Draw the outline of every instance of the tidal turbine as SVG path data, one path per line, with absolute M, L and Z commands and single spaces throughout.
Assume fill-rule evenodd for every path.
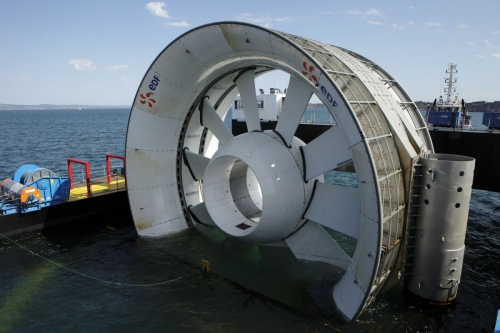
M 462 208 L 453 210 L 455 220 L 466 226 L 474 163 L 473 159 L 435 154 L 426 124 L 415 104 L 397 81 L 377 64 L 354 52 L 305 38 L 241 22 L 219 22 L 198 27 L 185 33 L 170 43 L 153 62 L 139 86 L 131 111 L 126 142 L 127 188 L 131 210 L 138 234 L 144 237 L 161 237 L 193 227 L 216 226 L 229 235 L 246 242 L 287 246 L 298 259 L 323 262 L 342 268 L 346 272 L 333 288 L 333 301 L 345 320 L 355 320 L 383 288 L 391 286 L 403 276 L 414 286 L 412 293 L 418 294 L 421 287 L 412 272 L 425 272 L 426 260 L 415 258 L 415 254 L 422 252 L 418 237 L 425 232 L 425 222 L 417 216 L 430 216 L 435 220 L 434 207 L 423 202 L 427 189 L 439 201 L 441 215 L 451 213 L 445 208 L 460 200 Z M 275 130 L 262 130 L 257 106 L 255 78 L 274 70 L 280 70 L 290 75 L 287 93 Z M 313 93 L 321 100 L 337 124 L 307 144 L 294 135 Z M 223 121 L 237 93 L 241 96 L 248 132 L 234 137 Z M 353 162 L 358 182 L 358 189 L 325 183 L 324 174 L 349 162 Z M 325 226 L 356 240 L 354 254 L 350 257 L 326 231 Z M 463 233 L 455 236 L 451 251 L 460 251 L 466 229 L 462 227 Z M 457 281 L 441 287 L 449 294 L 456 294 Z M 425 172 L 432 183 L 432 191 L 421 183 Z M 454 266 L 463 264 L 452 252 L 447 254 Z M 458 168 L 466 175 L 461 177 L 445 173 Z M 448 262 L 436 268 L 439 280 L 444 267 L 450 267 Z M 439 237 L 440 250 L 449 245 Z M 422 165 L 435 171 L 433 177 Z M 449 195 L 458 185 L 462 190 Z M 431 236 L 425 241 L 434 242 Z

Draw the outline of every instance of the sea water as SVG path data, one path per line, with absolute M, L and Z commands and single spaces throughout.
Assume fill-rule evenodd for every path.
M 493 332 L 500 303 L 500 268 L 498 264 L 500 249 L 500 216 L 494 214 L 494 209 L 500 206 L 500 194 L 492 192 L 473 190 L 467 231 L 465 260 L 457 300 L 451 307 L 428 308 L 404 298 L 400 284 L 376 299 L 356 323 L 345 324 L 337 317 L 332 302 L 331 287 L 340 274 L 335 268 L 320 264 L 307 264 L 296 260 L 288 249 L 257 246 L 240 242 L 215 229 L 199 228 L 160 239 L 138 238 L 133 226 L 115 229 L 113 218 L 105 221 L 108 227 L 69 228 L 63 231 L 25 233 L 14 238 L 15 243 L 0 237 L 0 332 L 43 332 L 66 331 L 139 332 L 314 332 L 318 331 L 353 332 Z M 0 111 L 3 134 L 0 138 L 0 178 L 9 177 L 20 164 L 30 163 L 64 173 L 67 157 L 89 160 L 92 168 L 104 164 L 104 153 L 123 154 L 129 110 Z M 328 181 L 355 187 L 357 182 L 353 174 L 339 172 L 327 174 Z M 202 269 L 202 260 L 210 261 L 210 274 L 205 274 Z M 306 110 L 318 120 L 318 114 L 327 110 Z

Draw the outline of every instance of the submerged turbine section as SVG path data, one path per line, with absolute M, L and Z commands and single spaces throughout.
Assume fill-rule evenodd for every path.
M 355 320 L 382 288 L 397 281 L 403 256 L 401 245 L 414 164 L 418 157 L 434 152 L 426 126 L 416 106 L 395 79 L 373 62 L 353 52 L 308 39 L 244 23 L 224 22 L 198 27 L 177 38 L 160 53 L 147 72 L 138 90 L 130 116 L 126 143 L 127 185 L 132 214 L 139 235 L 146 237 L 164 236 L 192 227 L 216 226 L 229 235 L 254 244 L 280 244 L 288 247 L 298 259 L 327 262 L 346 271 L 334 288 L 332 298 L 345 320 Z M 262 131 L 256 97 L 255 78 L 272 70 L 282 70 L 291 76 L 276 128 L 272 131 Z M 294 135 L 313 93 L 322 101 L 337 123 L 307 145 Z M 358 181 L 358 189 L 325 183 L 324 174 L 350 161 L 354 163 Z M 241 99 L 248 132 L 235 137 L 222 122 L 237 94 Z M 324 228 L 332 229 L 356 240 L 354 254 L 350 257 Z

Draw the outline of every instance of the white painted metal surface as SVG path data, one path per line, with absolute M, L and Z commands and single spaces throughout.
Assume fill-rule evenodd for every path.
M 206 127 L 214 134 L 221 144 L 223 144 L 227 142 L 233 138 L 233 135 L 221 120 L 212 106 L 207 99 L 203 99 L 203 108 L 201 112 L 202 114 L 201 116 L 203 121 L 203 125 Z
M 332 170 L 353 160 L 349 149 L 349 145 L 345 139 L 342 130 L 339 126 L 334 126 L 328 130 L 304 147 L 303 151 L 306 164 L 306 181 L 318 175 L 323 174 L 328 171 Z
M 393 248 L 402 233 L 412 157 L 433 150 L 422 118 L 405 92 L 385 71 L 367 59 L 347 50 L 245 23 L 227 22 L 211 24 L 194 29 L 175 40 L 157 57 L 146 74 L 138 90 L 131 113 L 127 136 L 127 183 L 131 209 L 139 236 L 161 236 L 203 223 L 215 224 L 225 232 L 241 239 L 259 244 L 286 244 L 298 259 L 323 261 L 344 268 L 347 272 L 334 287 L 333 300 L 345 320 L 355 320 L 381 289 L 391 272 L 400 270 L 394 264 L 397 252 L 380 256 L 382 247 Z M 254 78 L 272 69 L 279 69 L 291 75 L 288 95 L 278 121 L 277 132 L 261 132 Z M 293 136 L 311 95 L 315 94 L 325 105 L 338 125 L 307 145 Z M 358 190 L 319 183 L 313 195 L 314 180 L 323 181 L 323 174 L 348 160 L 353 160 L 358 180 Z M 222 127 L 224 116 L 239 91 L 249 132 L 233 138 Z M 354 255 L 351 259 L 326 231 L 325 226 L 357 239 Z M 196 179 L 203 173 L 203 182 Z M 200 103 L 205 111 L 200 114 Z
M 281 118 L 276 127 L 276 131 L 281 134 L 286 144 L 289 145 L 295 133 L 304 112 L 312 95 L 311 89 L 305 83 L 291 75 L 288 89 L 287 90 L 287 97 L 284 103 Z
M 257 105 L 257 99 L 255 93 L 255 82 L 254 80 L 255 72 L 253 69 L 249 69 L 240 74 L 240 76 L 236 78 L 235 82 L 238 87 L 243 105 L 247 128 L 249 132 L 257 131 L 261 131 L 260 120 Z
M 241 135 L 219 149 L 212 159 L 205 172 L 203 187 L 206 206 L 215 223 L 226 233 L 252 243 L 262 244 L 275 242 L 284 239 L 303 223 L 302 214 L 306 206 L 305 194 L 311 192 L 312 186 L 303 182 L 300 170 L 297 166 L 301 161 L 297 147 L 302 142 L 295 138 L 292 144 L 295 148 L 291 150 L 284 146 L 278 136 L 272 132 L 267 131 L 262 134 L 252 132 Z M 251 168 L 256 180 L 250 187 L 246 180 L 241 184 L 236 183 L 242 178 L 242 172 L 235 170 L 239 165 L 244 174 Z M 255 200 L 256 196 L 251 196 L 248 191 L 261 192 L 260 199 Z
M 203 180 L 204 172 L 210 161 L 210 159 L 185 149 L 184 151 L 185 161 L 188 165 L 188 167 L 190 170 L 192 174 L 196 180 Z
M 191 206 L 189 207 L 190 213 L 194 216 L 197 221 L 197 222 L 212 226 L 216 226 L 216 224 L 212 219 L 209 213 L 205 204 L 205 202 L 201 202 L 201 203 L 195 206 Z
M 352 260 L 344 251 L 319 224 L 309 221 L 296 233 L 285 239 L 286 243 L 297 258 L 312 261 L 322 261 L 344 269 L 348 268 Z
M 311 220 L 356 239 L 359 235 L 360 208 L 359 193 L 357 189 L 336 185 L 320 183 L 318 182 L 312 199 L 309 207 L 304 217 Z

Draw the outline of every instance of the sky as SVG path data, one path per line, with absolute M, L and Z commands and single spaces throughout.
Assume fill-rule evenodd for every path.
M 97 1 L 33 0 L 14 1 L 0 0 L 0 103 L 29 105 L 44 104 L 131 105 L 139 85 L 148 68 L 160 52 L 171 42 L 183 33 L 204 24 L 223 21 L 242 21 L 312 39 L 351 50 L 375 62 L 394 77 L 415 101 L 432 101 L 441 94 L 446 70 L 449 63 L 457 63 L 458 73 L 457 92 L 467 101 L 500 101 L 500 1 L 465 0 L 335 1 L 264 1 L 260 0 L 244 1 L 175 1 L 101 0 Z M 271 87 L 285 88 L 289 78 L 283 73 L 273 72 L 256 81 L 256 87 L 267 90 Z

